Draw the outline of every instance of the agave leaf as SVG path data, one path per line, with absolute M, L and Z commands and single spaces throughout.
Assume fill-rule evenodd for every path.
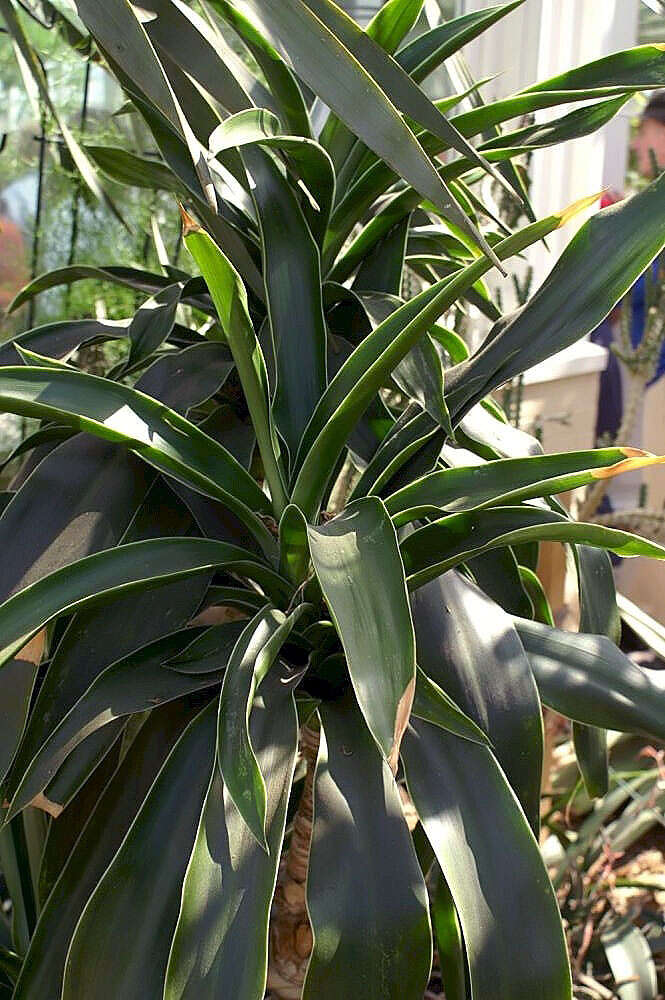
M 414 721 L 404 740 L 402 755 L 410 795 L 451 891 L 463 933 L 469 967 L 472 995 L 497 1000 L 513 1000 L 517 997 L 537 996 L 542 1000 L 571 1000 L 572 990 L 566 945 L 557 904 L 537 843 L 516 798 L 489 748 L 459 739 L 425 722 Z
M 173 928 L 178 917 L 181 889 L 214 763 L 215 702 L 204 709 L 188 727 L 169 756 L 112 862 L 89 899 L 78 922 L 67 957 L 61 1000 L 73 1000 L 83 994 L 100 998 L 139 995 L 161 996 L 169 953 L 170 933 L 164 934 L 165 927 Z M 153 866 L 144 862 L 151 857 L 159 857 L 160 878 L 155 880 Z M 97 957 L 93 964 L 88 959 L 92 946 Z M 147 965 L 143 959 L 147 953 L 152 957 Z
M 383 1000 L 420 1000 L 430 972 L 431 942 L 426 889 L 403 815 L 397 787 L 359 715 L 349 695 L 341 702 L 321 705 L 321 738 L 314 790 L 314 821 L 307 887 L 307 903 L 315 939 L 305 982 L 302 1000 L 332 1000 L 361 990 L 367 996 L 379 990 Z M 363 846 L 369 843 L 382 844 L 381 850 L 367 852 Z M 344 856 L 346 862 L 340 869 L 334 860 Z
M 382 503 L 378 498 L 368 497 L 349 506 L 345 512 L 322 527 L 307 527 L 313 565 L 343 646 L 357 699 L 370 731 L 390 765 L 395 769 L 401 740 L 409 718 L 415 690 L 415 640 L 396 536 Z M 377 688 L 377 676 L 382 680 Z
M 183 885 L 180 912 L 171 947 L 164 989 L 164 1000 L 185 1000 L 221 990 L 243 1000 L 262 1000 L 266 982 L 268 922 L 284 832 L 297 744 L 297 724 L 290 673 L 282 668 L 267 677 L 255 699 L 250 725 L 250 738 L 257 755 L 259 768 L 266 777 L 266 852 L 256 842 L 223 785 L 218 769 L 214 769 Z M 237 959 L 249 947 L 252 960 L 245 962 Z

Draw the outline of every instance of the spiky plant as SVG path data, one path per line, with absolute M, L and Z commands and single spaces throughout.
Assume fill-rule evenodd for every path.
M 520 3 L 479 11 L 407 38 L 423 0 L 389 0 L 364 32 L 330 0 L 215 0 L 189 5 L 179 0 L 76 0 L 97 54 L 153 136 L 158 156 L 74 143 L 80 169 L 103 195 L 103 173 L 130 184 L 171 190 L 182 204 L 189 265 L 153 274 L 127 267 L 84 265 L 40 277 L 19 295 L 16 306 L 49 287 L 91 276 L 128 285 L 150 296 L 126 323 L 85 320 L 31 329 L 1 349 L 0 407 L 40 420 L 0 518 L 3 808 L 0 857 L 11 906 L 11 942 L 1 954 L 5 993 L 19 1000 L 142 1000 L 283 998 L 421 1000 L 431 974 L 434 926 L 440 971 L 448 1000 L 565 1000 L 572 993 L 562 922 L 537 842 L 543 745 L 541 701 L 575 720 L 579 762 L 592 793 L 606 785 L 605 727 L 665 736 L 664 690 L 617 651 L 615 590 L 607 551 L 664 558 L 665 549 L 628 533 L 572 521 L 555 496 L 655 459 L 620 447 L 552 456 L 504 422 L 490 392 L 583 336 L 603 318 L 665 244 L 665 179 L 585 222 L 544 284 L 516 314 L 498 317 L 482 278 L 567 222 L 586 202 L 509 233 L 496 224 L 477 184 L 491 170 L 523 198 L 511 157 L 590 132 L 609 120 L 636 90 L 665 84 L 665 51 L 654 45 L 615 54 L 503 99 L 448 118 L 460 95 L 432 104 L 419 85 L 448 57 Z M 540 540 L 569 545 L 578 570 L 583 635 L 557 631 L 534 569 Z M 480 305 L 495 324 L 474 354 L 439 321 L 462 299 Z M 126 344 L 125 360 L 100 378 L 76 368 L 77 348 L 113 338 Z M 501 131 L 517 115 L 585 101 L 544 125 Z M 0 0 L 8 26 L 38 80 L 15 8 Z M 422 290 L 406 302 L 400 297 L 405 268 Z

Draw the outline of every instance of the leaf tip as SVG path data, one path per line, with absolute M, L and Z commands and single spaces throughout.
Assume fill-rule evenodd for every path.
M 392 771 L 393 775 L 396 775 L 398 766 L 401 743 L 410 717 L 414 699 L 416 687 L 416 676 L 415 671 L 413 676 L 407 685 L 398 703 L 396 712 L 395 721 L 393 743 L 388 759 L 388 763 Z
M 187 237 L 191 233 L 201 231 L 201 227 L 195 219 L 187 211 L 181 203 L 179 203 L 179 208 L 183 229 L 183 237 Z
M 636 448 L 622 448 L 621 451 L 626 455 L 625 459 L 610 466 L 599 468 L 591 471 L 591 476 L 595 479 L 610 479 L 628 472 L 655 465 L 665 464 L 665 456 L 659 456 Z
M 573 218 L 588 208 L 601 198 L 607 189 L 603 189 L 595 194 L 579 199 L 568 206 L 558 214 L 559 220 L 558 228 L 562 228 L 565 225 Z

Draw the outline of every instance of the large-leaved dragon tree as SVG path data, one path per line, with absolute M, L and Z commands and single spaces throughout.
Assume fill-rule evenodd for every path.
M 520 0 L 413 32 L 423 0 L 389 0 L 364 31 L 330 0 L 140 0 L 75 0 L 80 23 L 58 14 L 61 31 L 118 79 L 132 113 L 153 135 L 155 153 L 80 143 L 64 126 L 63 137 L 92 195 L 107 199 L 106 179 L 170 192 L 181 205 L 187 257 L 155 274 L 103 260 L 40 276 L 18 295 L 14 308 L 52 286 L 92 277 L 130 286 L 145 300 L 124 323 L 92 319 L 53 323 L 23 332 L 0 349 L 0 410 L 38 419 L 0 516 L 0 768 L 3 776 L 0 863 L 12 912 L 0 957 L 2 995 L 22 1000 L 261 1000 L 267 988 L 275 998 L 422 1000 L 435 951 L 447 1000 L 567 1000 L 573 993 L 560 912 L 538 846 L 544 704 L 574 720 L 579 765 L 592 795 L 607 787 L 606 728 L 665 738 L 665 691 L 654 673 L 636 666 L 617 650 L 618 618 L 609 554 L 665 558 L 665 549 L 629 533 L 573 521 L 556 496 L 657 459 L 625 447 L 550 455 L 506 423 L 490 394 L 503 383 L 583 337 L 603 319 L 665 245 L 665 180 L 585 221 L 544 283 L 519 312 L 500 316 L 483 280 L 589 207 L 591 201 L 534 220 L 514 159 L 602 128 L 637 90 L 665 85 L 665 50 L 655 45 L 619 52 L 495 102 L 460 108 L 461 94 L 432 103 L 420 85 L 463 46 L 519 6 Z M 556 629 L 535 569 L 541 540 L 568 546 L 579 581 L 580 635 Z M 23 28 L 24 10 L 0 0 L 7 28 L 48 109 L 58 113 Z M 471 304 L 491 319 L 491 331 L 474 353 L 444 322 L 452 308 Z M 113 339 L 125 345 L 123 359 L 99 378 L 77 367 L 79 347 Z M 490 174 L 522 204 L 529 224 L 509 233 L 486 200 Z M 515 125 L 524 115 L 559 107 L 545 124 Z M 405 274 L 418 293 L 403 299 Z

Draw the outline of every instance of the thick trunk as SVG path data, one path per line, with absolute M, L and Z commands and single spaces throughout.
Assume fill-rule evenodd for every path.
M 271 915 L 268 985 L 274 1000 L 300 1000 L 307 967 L 312 948 L 312 934 L 306 907 L 306 885 L 313 820 L 313 782 L 319 743 L 319 731 L 305 726 L 301 733 L 301 751 L 307 765 L 303 791 L 294 820 L 290 844 L 281 861 Z

